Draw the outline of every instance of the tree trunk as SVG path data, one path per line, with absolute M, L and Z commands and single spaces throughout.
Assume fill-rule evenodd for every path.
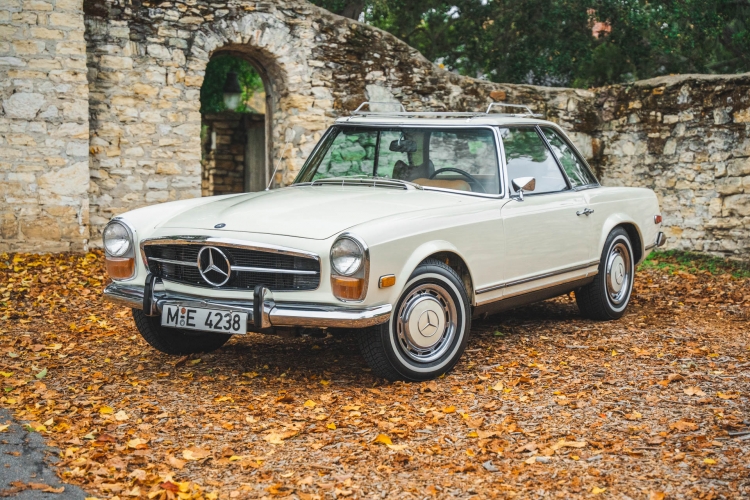
M 364 8 L 365 4 L 365 0 L 349 0 L 345 5 L 340 14 L 345 17 L 355 20 L 358 20 Z

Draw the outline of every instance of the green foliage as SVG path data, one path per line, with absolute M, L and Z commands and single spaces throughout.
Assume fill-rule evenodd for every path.
M 246 61 L 242 59 L 228 55 L 218 55 L 210 60 L 207 66 L 205 76 L 200 95 L 201 113 L 209 113 L 225 111 L 226 107 L 223 101 L 223 89 L 229 71 L 237 72 L 240 85 L 243 89 L 241 104 L 235 111 L 240 112 L 253 112 L 244 104 L 256 92 L 263 92 L 264 86 L 261 78 L 253 66 Z
M 462 74 L 503 82 L 585 87 L 619 83 L 673 73 L 736 73 L 750 70 L 750 0 L 424 0 L 416 3 L 397 0 L 366 0 L 364 4 L 365 21 L 392 33 L 419 50 L 428 58 Z M 342 14 L 355 0 L 313 0 L 318 5 Z M 596 37 L 591 33 L 595 21 L 607 22 L 610 29 Z
M 654 268 L 664 270 L 671 273 L 686 272 L 692 274 L 700 272 L 708 272 L 713 275 L 726 274 L 730 274 L 736 278 L 750 278 L 750 264 L 742 262 L 729 260 L 721 258 L 687 252 L 683 252 L 672 250 L 666 251 L 653 251 L 641 265 L 644 268 Z

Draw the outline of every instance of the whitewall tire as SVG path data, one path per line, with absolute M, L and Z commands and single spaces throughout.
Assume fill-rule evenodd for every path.
M 447 372 L 455 366 L 467 345 L 471 323 L 471 308 L 463 283 L 453 269 L 438 260 L 428 259 L 419 265 L 404 288 L 388 322 L 362 331 L 359 336 L 359 345 L 362 353 L 375 375 L 391 380 L 402 380 L 419 381 L 432 379 Z

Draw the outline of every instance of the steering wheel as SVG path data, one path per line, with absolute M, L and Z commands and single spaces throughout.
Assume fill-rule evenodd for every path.
M 470 174 L 462 170 L 456 168 L 449 167 L 436 170 L 428 179 L 433 179 L 439 174 L 445 172 L 452 172 L 457 173 L 467 178 L 470 182 L 473 185 L 480 189 L 482 193 L 486 193 L 486 191 L 478 180 Z

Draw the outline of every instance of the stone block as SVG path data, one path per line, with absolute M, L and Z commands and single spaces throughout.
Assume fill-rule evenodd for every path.
M 60 169 L 56 171 L 49 172 L 39 177 L 38 184 L 40 189 L 54 194 L 66 196 L 76 196 L 85 194 L 88 190 L 89 184 L 89 170 L 88 161 L 77 163 L 69 167 Z
M 158 162 L 156 166 L 156 173 L 163 175 L 177 175 L 182 174 L 182 170 L 180 168 L 177 163 L 171 162 Z
M 76 28 L 83 29 L 84 24 L 83 21 L 83 14 L 73 14 L 54 12 L 49 15 L 49 24 L 52 26 L 56 26 L 72 28 Z
M 147 46 L 147 53 L 151 56 L 160 59 L 171 59 L 172 55 L 171 56 L 170 50 L 162 45 L 152 44 Z
M 146 193 L 145 200 L 149 203 L 157 203 L 166 202 L 169 198 L 169 193 L 166 191 L 150 191 Z
M 129 70 L 133 68 L 133 62 L 132 58 L 128 57 L 124 57 L 108 55 L 104 55 L 100 57 L 99 65 L 100 67 L 106 69 L 122 70 L 125 69 Z
M 59 226 L 54 218 L 46 217 L 43 217 L 31 220 L 22 220 L 20 226 L 21 232 L 25 238 L 32 240 L 42 240 L 53 241 L 61 239 L 61 231 Z
M 3 99 L 3 108 L 7 116 L 14 118 L 18 118 L 30 120 L 34 118 L 41 108 L 45 101 L 44 95 L 37 93 L 28 93 L 23 92 L 13 94 L 7 99 Z
M 733 176 L 739 176 L 750 175 L 750 158 L 735 158 L 727 162 L 727 171 L 728 175 Z
M 44 52 L 45 48 L 44 42 L 36 41 L 27 41 L 21 41 L 13 42 L 12 45 L 16 55 L 35 55 Z
M 725 195 L 733 194 L 742 192 L 742 178 L 738 177 L 725 177 L 727 178 L 718 179 L 716 182 L 716 189 L 718 193 Z
M 724 198 L 722 213 L 724 217 L 738 216 L 750 216 L 750 196 L 743 194 L 735 194 Z
M 39 0 L 23 0 L 23 9 L 29 11 L 53 11 L 53 5 L 47 2 Z
M 18 237 L 18 232 L 19 226 L 15 215 L 11 212 L 5 212 L 0 215 L 0 238 L 4 240 L 14 239 Z

